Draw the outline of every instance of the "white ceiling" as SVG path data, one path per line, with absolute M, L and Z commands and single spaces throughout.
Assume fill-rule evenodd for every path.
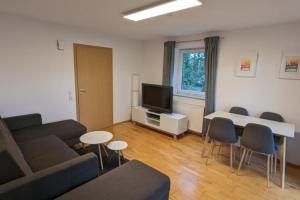
M 121 13 L 156 1 L 157 0 L 0 0 L 0 12 L 2 12 L 31 17 L 52 22 L 96 30 L 103 33 L 117 35 L 125 37 L 145 40 L 165 36 L 175 36 L 195 34 L 213 31 L 222 31 L 281 23 L 300 21 L 300 0 L 202 0 L 203 6 L 182 11 L 165 16 L 162 16 L 138 22 L 134 22 L 123 19 Z

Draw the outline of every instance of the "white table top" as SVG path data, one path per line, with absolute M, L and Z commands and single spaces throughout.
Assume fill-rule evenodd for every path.
M 110 142 L 107 146 L 109 149 L 117 151 L 121 150 L 126 149 L 128 145 L 127 142 L 123 141 L 114 141 Z
M 279 122 L 263 119 L 257 117 L 245 116 L 221 111 L 217 111 L 213 113 L 206 116 L 205 115 L 205 119 L 209 119 L 210 120 L 216 117 L 221 117 L 229 119 L 231 119 L 235 125 L 239 126 L 244 127 L 249 123 L 254 123 L 262 125 L 264 125 L 270 128 L 274 134 L 282 136 L 290 137 L 294 137 L 295 131 L 295 125 L 293 124 Z
M 90 132 L 85 134 L 80 137 L 80 141 L 86 144 L 102 144 L 107 142 L 111 140 L 113 137 L 112 133 L 105 131 L 93 131 L 95 132 Z

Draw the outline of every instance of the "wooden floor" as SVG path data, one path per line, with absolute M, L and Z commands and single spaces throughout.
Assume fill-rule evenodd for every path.
M 122 139 L 128 142 L 129 146 L 124 152 L 125 156 L 129 159 L 137 159 L 168 175 L 171 180 L 170 200 L 184 200 L 203 199 L 207 200 L 214 199 L 220 199 L 224 200 L 231 199 L 247 200 L 265 199 L 275 200 L 280 199 L 293 200 L 300 199 L 300 170 L 289 167 L 287 169 L 287 189 L 283 190 L 275 183 L 279 179 L 275 177 L 273 181 L 267 189 L 265 173 L 265 165 L 260 158 L 254 157 L 252 165 L 243 167 L 240 176 L 238 176 L 230 170 L 227 150 L 226 146 L 222 151 L 223 155 L 215 156 L 206 167 L 205 163 L 205 159 L 201 158 L 201 150 L 203 146 L 203 141 L 199 136 L 192 134 L 187 134 L 175 141 L 170 136 L 127 122 L 115 125 L 107 129 L 114 134 L 114 140 Z

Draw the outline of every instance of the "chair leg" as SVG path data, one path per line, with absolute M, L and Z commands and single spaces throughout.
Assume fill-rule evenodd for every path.
M 213 157 L 213 153 L 216 146 L 216 142 L 214 141 L 212 141 L 213 145 L 212 146 L 211 154 Z
M 233 144 L 230 144 L 230 167 L 232 171 L 233 168 Z
M 250 165 L 251 160 L 253 152 L 254 151 L 250 151 L 250 152 L 247 164 Z
M 211 157 L 212 155 L 213 157 L 213 153 L 215 146 L 215 141 L 212 140 L 211 143 L 210 147 L 211 146 L 212 146 L 211 148 L 211 152 L 210 150 L 208 157 L 207 155 L 206 164 L 207 165 L 208 165 L 208 161 Z
M 275 151 L 274 158 L 274 173 L 276 176 L 277 170 L 277 154 Z
M 245 158 L 244 159 L 245 163 L 246 163 L 248 158 L 248 154 L 250 151 L 251 150 L 246 150 Z
M 233 150 L 233 163 L 237 162 L 236 161 L 236 152 L 237 151 Z
M 220 155 L 222 148 L 222 144 L 220 142 L 219 148 L 218 155 Z
M 267 160 L 267 187 L 269 187 L 269 183 L 270 171 L 270 155 L 268 155 Z
M 273 164 L 274 162 L 273 161 L 274 155 L 271 155 L 270 160 L 270 173 L 272 176 L 273 172 Z
M 237 173 L 238 176 L 239 174 L 239 172 L 244 161 L 245 156 L 247 149 L 244 149 L 242 155 L 239 165 Z

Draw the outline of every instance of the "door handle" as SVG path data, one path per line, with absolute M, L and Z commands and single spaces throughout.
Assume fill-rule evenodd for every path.
M 82 95 L 86 93 L 86 89 L 79 89 L 79 94 Z

